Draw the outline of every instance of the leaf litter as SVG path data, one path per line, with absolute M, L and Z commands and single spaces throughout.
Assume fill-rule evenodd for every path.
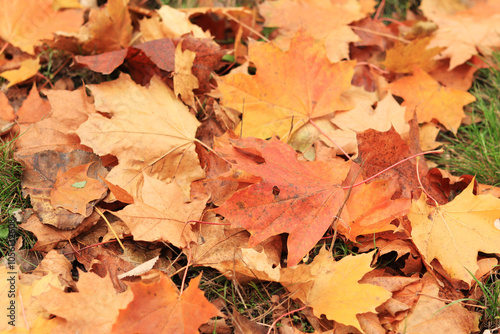
M 39 0 L 33 3 L 3 1 L 2 53 L 17 55 L 0 59 L 0 72 L 5 88 L 0 91 L 2 138 L 10 139 L 21 133 L 16 142 L 16 157 L 25 167 L 22 185 L 34 208 L 25 210 L 20 226 L 38 238 L 33 248 L 44 256 L 30 273 L 18 269 L 16 328 L 35 331 L 98 333 L 161 333 L 273 332 L 278 321 L 286 331 L 313 330 L 318 333 L 367 333 L 478 332 L 478 316 L 473 307 L 453 301 L 478 298 L 474 286 L 498 264 L 500 199 L 482 192 L 472 176 L 453 177 L 416 158 L 427 147 L 435 148 L 438 129 L 455 132 L 466 119 L 464 110 L 475 98 L 467 92 L 476 71 L 500 44 L 499 38 L 490 32 L 499 23 L 500 7 L 492 0 L 466 6 L 463 1 L 421 1 L 422 14 L 407 20 L 394 18 L 383 24 L 373 2 L 352 0 L 341 3 L 318 1 L 265 1 L 255 9 L 211 7 L 181 10 L 164 5 L 156 8 L 138 7 L 135 1 L 111 0 L 100 8 L 84 8 L 76 2 L 55 10 L 50 0 Z M 203 280 L 218 271 L 241 297 L 241 287 L 259 283 L 281 286 L 268 298 L 265 324 L 226 298 L 210 298 Z M 72 68 L 61 66 L 50 79 L 37 72 L 44 52 L 58 49 L 74 61 Z M 73 78 L 84 76 L 85 87 L 66 83 L 60 71 Z M 50 25 L 38 26 L 37 11 L 20 12 L 29 7 L 43 12 Z M 36 32 L 25 39 L 21 28 L 30 22 Z M 24 102 L 14 102 L 13 87 L 18 87 Z M 2 322 L 0 331 L 16 331 L 10 323 Z M 0 267 L 1 282 L 7 282 L 7 268 Z M 2 283 L 2 301 L 8 303 L 6 285 Z M 277 28 L 266 37 L 264 27 Z M 26 60 L 38 66 L 25 70 Z

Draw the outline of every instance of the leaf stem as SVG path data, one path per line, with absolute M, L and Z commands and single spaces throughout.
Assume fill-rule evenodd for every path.
M 341 188 L 345 190 L 346 190 L 352 187 L 355 187 L 367 182 L 373 179 L 391 169 L 400 164 L 416 157 L 421 156 L 427 154 L 439 153 L 443 153 L 443 149 L 439 150 L 421 152 L 406 158 L 394 164 L 366 179 L 351 186 L 346 186 Z
M 304 306 L 298 309 L 293 310 L 282 315 L 275 320 L 271 325 L 267 333 L 268 334 L 270 334 L 272 330 L 277 323 L 278 321 L 287 316 L 294 313 L 304 310 L 307 306 Z
M 349 160 L 353 160 L 351 158 L 345 150 L 332 138 L 327 134 L 311 119 L 309 119 L 309 123 L 312 125 L 322 134 L 337 146 L 337 147 Z

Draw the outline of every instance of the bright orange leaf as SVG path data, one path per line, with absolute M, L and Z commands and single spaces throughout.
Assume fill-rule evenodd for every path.
M 232 140 L 234 148 L 244 154 L 261 155 L 262 163 L 236 163 L 233 168 L 261 177 L 263 181 L 238 191 L 220 207 L 215 212 L 222 215 L 230 221 L 233 227 L 242 227 L 248 230 L 252 235 L 249 242 L 250 248 L 272 236 L 288 232 L 288 265 L 296 265 L 317 242 L 332 224 L 335 217 L 344 200 L 344 193 L 340 185 L 347 174 L 350 163 L 328 163 L 320 161 L 308 162 L 298 161 L 296 152 L 290 147 L 274 138 L 268 141 L 253 139 Z
M 41 44 L 42 39 L 52 39 L 55 32 L 62 31 L 70 33 L 77 32 L 83 22 L 83 11 L 77 10 L 54 11 L 52 8 L 52 0 L 20 0 L 16 1 L 4 0 L 0 0 L 0 7 L 0 38 L 18 47 L 25 52 L 30 54 L 34 54 L 34 46 Z
M 295 131 L 310 120 L 333 114 L 336 110 L 348 110 L 352 108 L 352 104 L 342 99 L 342 94 L 350 89 L 354 66 L 354 62 L 343 62 L 331 64 L 326 57 L 325 50 L 322 44 L 313 40 L 307 33 L 300 31 L 292 39 L 289 51 L 284 52 L 271 44 L 259 42 L 251 43 L 249 50 L 249 57 L 257 68 L 257 74 L 252 76 L 247 74 L 232 74 L 219 78 L 219 88 L 222 93 L 223 105 L 244 112 L 242 126 L 243 136 L 253 136 L 261 138 L 266 138 L 276 135 L 282 137 L 288 134 L 293 124 Z
M 166 275 L 161 273 L 159 282 L 150 284 L 145 284 L 141 282 L 128 284 L 133 292 L 133 301 L 129 304 L 127 308 L 121 311 L 116 323 L 113 327 L 112 333 L 180 333 L 191 334 L 198 333 L 198 328 L 212 318 L 220 314 L 218 309 L 206 299 L 203 292 L 198 287 L 201 277 L 201 275 L 191 280 L 188 288 L 180 294 L 174 284 Z
M 123 293 L 117 293 L 109 277 L 102 278 L 95 274 L 90 272 L 88 273 L 80 272 L 80 277 L 77 283 L 78 292 L 66 293 L 59 289 L 51 287 L 49 291 L 37 297 L 41 305 L 52 314 L 65 321 L 60 324 L 52 333 L 74 333 L 76 332 L 89 334 L 110 333 L 113 325 L 116 321 L 118 317 L 120 309 L 125 309 L 129 303 L 133 300 L 133 294 L 129 289 Z
M 435 119 L 449 130 L 455 133 L 465 115 L 463 108 L 466 105 L 475 101 L 475 97 L 469 93 L 448 88 L 442 86 L 429 75 L 420 69 L 416 68 L 412 76 L 404 77 L 390 84 L 389 89 L 395 95 L 403 97 L 404 101 L 402 105 L 407 107 L 407 119 L 411 119 L 415 111 L 419 123 L 429 122 Z

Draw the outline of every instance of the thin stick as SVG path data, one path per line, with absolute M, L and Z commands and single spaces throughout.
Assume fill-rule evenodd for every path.
M 111 231 L 115 237 L 117 241 L 123 250 L 125 251 L 125 248 L 117 234 L 114 230 L 110 223 L 99 208 L 95 207 L 96 212 L 102 217 L 107 224 Z
M 3 46 L 1 50 L 0 51 L 0 55 L 3 54 L 4 50 L 5 51 L 9 44 L 7 41 Z
M 188 247 L 189 251 L 188 261 L 185 268 L 181 285 L 179 297 L 181 297 L 184 290 L 185 282 L 187 276 L 187 272 L 190 265 L 192 255 L 191 250 L 191 248 L 189 244 L 188 243 L 187 249 Z
M 275 44 L 270 41 L 270 40 L 251 27 L 236 18 L 230 14 L 226 12 L 223 14 L 227 16 L 242 26 L 246 28 L 261 38 L 268 43 Z
M 71 247 L 75 250 L 72 252 L 65 253 L 62 255 L 67 255 L 77 253 L 86 249 L 87 249 L 101 245 L 105 244 L 110 243 L 116 242 L 118 240 L 109 240 L 111 241 L 102 242 L 90 245 L 80 249 L 75 249 L 72 245 L 70 241 L 70 243 Z
M 418 181 L 421 187 L 423 192 L 427 195 L 427 197 L 432 199 L 435 203 L 437 208 L 438 206 L 439 208 L 439 204 L 436 199 L 429 194 L 424 187 L 421 181 L 421 178 L 420 178 L 418 165 L 420 156 L 419 155 L 416 159 L 416 172 Z
M 364 28 L 363 27 L 349 26 L 352 29 L 361 31 L 388 38 L 397 40 L 404 43 L 410 43 L 410 41 L 406 39 L 398 37 L 393 35 L 375 31 L 370 29 Z
M 312 119 L 309 119 L 309 122 L 322 134 L 337 146 L 337 147 L 349 160 L 353 160 L 351 158 L 339 144 L 322 130 Z
M 378 7 L 374 17 L 373 19 L 375 20 L 379 20 L 379 18 L 383 8 L 384 8 L 385 4 L 385 0 L 381 0 L 381 1 Z
M 194 220 L 190 220 L 185 223 L 190 223 L 192 222 L 201 224 L 214 225 L 232 225 L 229 223 L 221 223 L 209 222 Z
M 441 150 L 428 151 L 419 153 L 404 159 L 379 172 L 367 179 L 360 182 L 356 184 L 352 185 L 352 187 L 355 187 L 367 182 L 372 179 L 373 179 L 389 170 L 402 163 L 421 155 L 437 153 L 442 153 L 444 152 L 441 148 Z M 347 186 L 345 187 L 341 188 L 346 190 L 350 188 L 351 187 Z
M 275 320 L 271 325 L 271 326 L 268 331 L 267 334 L 270 334 L 274 327 L 277 323 L 278 321 L 287 316 L 294 313 L 304 310 L 307 306 L 304 306 L 298 309 L 294 310 L 293 310 L 282 315 Z

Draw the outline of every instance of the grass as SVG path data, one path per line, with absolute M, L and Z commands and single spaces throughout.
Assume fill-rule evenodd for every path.
M 481 298 L 478 302 L 482 316 L 480 323 L 480 328 L 481 332 L 488 329 L 492 332 L 500 330 L 500 273 L 498 270 L 500 266 L 495 266 L 496 271 L 492 272 L 488 278 L 483 283 L 473 276 L 478 288 L 481 290 L 483 296 Z
M 462 175 L 467 174 L 476 175 L 478 182 L 495 186 L 500 186 L 500 73 L 498 69 L 500 64 L 500 52 L 494 55 L 490 68 L 482 69 L 470 92 L 478 99 L 472 105 L 469 115 L 471 120 L 470 125 L 460 127 L 455 137 L 452 133 L 446 133 L 440 138 L 446 140 L 445 152 L 435 160 L 438 164 L 456 175 Z
M 14 140 L 10 141 L 6 141 L 0 140 L 0 227 L 0 251 L 2 258 L 6 254 L 9 247 L 8 241 L 9 227 L 9 223 L 14 219 L 13 214 L 16 210 L 23 209 L 29 206 L 29 202 L 22 197 L 21 188 L 21 184 L 22 166 L 14 159 L 13 148 Z M 29 242 L 27 246 L 31 249 L 32 243 L 32 237 L 30 237 L 23 231 L 16 229 L 15 235 L 16 241 L 19 236 L 23 236 Z

